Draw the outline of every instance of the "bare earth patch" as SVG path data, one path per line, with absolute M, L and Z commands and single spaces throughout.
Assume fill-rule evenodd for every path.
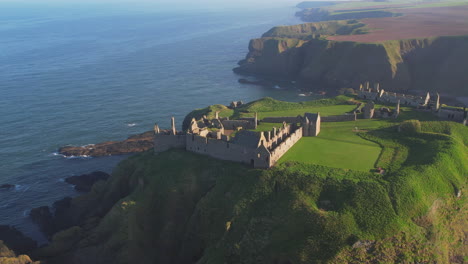
M 371 31 L 367 34 L 359 35 L 337 36 L 328 37 L 329 40 L 363 42 L 381 42 L 389 40 L 424 38 L 442 36 L 468 35 L 468 6 L 456 6 L 452 7 L 415 8 L 405 9 L 391 9 L 390 11 L 401 13 L 405 15 L 398 17 L 375 18 L 363 19 L 360 21 L 365 23 Z

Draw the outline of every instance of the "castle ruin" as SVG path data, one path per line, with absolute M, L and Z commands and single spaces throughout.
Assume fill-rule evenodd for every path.
M 294 121 L 289 124 L 284 121 L 278 122 L 281 118 L 269 121 L 278 121 L 273 123 L 279 123 L 279 127 L 274 127 L 271 131 L 261 132 L 251 131 L 247 129 L 256 129 L 258 123 L 257 114 L 252 118 L 245 118 L 237 120 L 230 120 L 226 118 L 219 118 L 217 113 L 215 119 L 209 119 L 205 116 L 199 120 L 193 119 L 192 120 L 188 130 L 184 132 L 176 130 L 174 118 L 171 119 L 171 129 L 162 131 L 156 123 L 154 127 L 154 151 L 157 153 L 173 148 L 181 148 L 188 151 L 206 155 L 219 159 L 233 161 L 248 164 L 255 168 L 269 168 L 275 165 L 278 160 L 293 146 L 304 136 L 319 136 L 321 120 L 320 114 L 305 113 L 304 116 L 295 117 L 294 120 L 289 117 L 285 120 Z M 229 137 L 235 132 L 235 137 Z
M 437 92 L 433 97 L 428 91 L 424 97 L 388 92 L 383 89 L 381 89 L 379 83 L 376 83 L 372 89 L 368 81 L 363 85 L 361 84 L 357 93 L 358 98 L 370 100 L 362 109 L 365 118 L 367 119 L 375 117 L 378 118 L 397 118 L 400 112 L 400 105 L 414 107 L 422 111 L 430 111 L 442 119 L 463 123 L 465 126 L 468 122 L 468 113 L 466 108 L 445 107 L 440 104 L 440 96 Z M 396 109 L 392 111 L 388 107 L 383 107 L 379 109 L 375 109 L 374 101 L 386 104 L 396 104 Z

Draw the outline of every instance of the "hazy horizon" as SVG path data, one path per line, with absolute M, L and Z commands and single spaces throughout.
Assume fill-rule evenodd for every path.
M 134 1 L 128 0 L 102 0 L 98 1 L 88 0 L 81 1 L 73 0 L 40 0 L 36 1 L 32 0 L 21 0 L 17 1 L 7 0 L 0 0 L 0 4 L 5 4 L 15 6 L 23 6 L 23 7 L 40 5 L 44 7 L 43 5 L 47 5 L 63 7 L 72 6 L 87 6 L 112 5 L 112 8 L 117 8 L 120 6 L 126 6 L 129 4 L 136 8 L 141 7 L 146 7 L 163 8 L 164 10 L 173 9 L 184 9 L 188 10 L 195 9 L 216 9 L 239 8 L 252 8 L 256 9 L 261 8 L 288 6 L 292 7 L 303 1 L 300 0 L 238 0 L 225 0 L 221 1 L 207 0 L 194 1 L 184 0 L 160 0 L 156 1 L 148 0 L 138 0 Z

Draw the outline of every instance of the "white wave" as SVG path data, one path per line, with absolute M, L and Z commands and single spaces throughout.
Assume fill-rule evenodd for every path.
M 87 148 L 92 147 L 96 145 L 94 144 L 87 144 L 80 147 Z
M 70 156 L 65 156 L 66 159 L 85 159 L 92 158 L 91 156 L 87 155 L 82 155 L 76 156 L 72 155 Z
M 137 125 L 137 123 L 128 123 L 127 126 L 129 127 L 133 127 Z
M 55 156 L 66 157 L 66 156 L 57 152 L 54 152 L 49 155 L 50 156 Z
M 25 192 L 30 189 L 30 185 L 15 185 L 15 191 L 20 192 Z
M 303 97 L 307 95 L 305 94 L 298 94 L 298 96 L 299 96 Z

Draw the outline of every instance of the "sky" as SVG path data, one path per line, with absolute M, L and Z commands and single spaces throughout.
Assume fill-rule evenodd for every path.
M 62 5 L 71 4 L 98 4 L 102 3 L 109 4 L 121 4 L 130 3 L 134 4 L 155 5 L 167 6 L 170 5 L 176 7 L 184 6 L 191 7 L 207 6 L 220 7 L 243 7 L 276 6 L 293 6 L 302 1 L 300 0 L 0 0 L 0 3 L 45 4 L 58 4 Z

